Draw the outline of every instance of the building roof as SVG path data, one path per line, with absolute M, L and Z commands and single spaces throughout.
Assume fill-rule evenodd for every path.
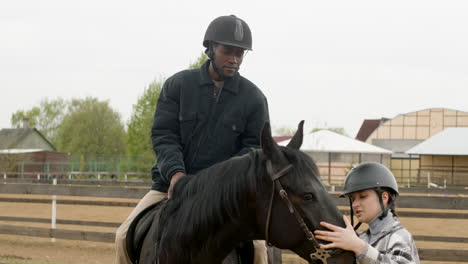
M 468 155 L 468 127 L 454 127 L 452 128 L 447 128 L 431 137 L 421 143 L 406 151 L 407 154 L 432 155 Z
M 372 144 L 379 147 L 390 150 L 395 153 L 403 153 L 410 149 L 411 148 L 424 141 L 425 140 L 414 140 L 394 139 L 372 139 Z
M 321 130 L 316 132 L 305 135 L 304 134 L 303 143 L 300 150 L 305 151 L 326 152 L 330 152 L 363 153 L 386 154 L 393 154 L 390 150 L 385 149 L 357 140 L 342 135 L 328 130 Z M 286 140 L 279 143 L 279 144 L 284 146 L 288 144 L 290 140 Z
M 0 149 L 14 149 L 23 139 L 27 138 L 30 134 L 35 133 L 45 140 L 45 142 L 51 146 L 51 148 L 55 150 L 55 147 L 35 128 L 13 128 L 9 129 L 1 129 L 0 132 Z
M 48 151 L 50 150 L 38 149 L 0 149 L 0 154 L 21 154 L 25 153 L 42 152 Z
M 365 142 L 372 133 L 373 132 L 383 123 L 389 120 L 388 118 L 383 118 L 379 119 L 365 119 L 362 124 L 355 139 Z
M 18 144 L 22 139 L 27 137 L 31 132 L 32 134 L 32 129 L 28 128 L 24 129 L 20 128 L 21 129 L 4 129 L 0 130 L 0 149 L 7 149 L 14 148 L 14 146 Z

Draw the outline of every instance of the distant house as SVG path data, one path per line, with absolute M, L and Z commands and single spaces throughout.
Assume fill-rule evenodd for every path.
M 68 153 L 61 152 L 57 152 L 55 146 L 39 131 L 35 128 L 30 128 L 28 120 L 23 120 L 23 124 L 22 128 L 0 129 L 0 172 L 9 173 L 15 173 L 22 176 L 29 173 L 44 173 L 51 174 L 55 172 L 62 171 L 68 160 Z

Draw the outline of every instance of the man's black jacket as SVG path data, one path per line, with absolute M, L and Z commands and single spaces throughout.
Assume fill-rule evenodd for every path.
M 193 174 L 216 163 L 247 152 L 250 147 L 258 148 L 260 143 L 260 133 L 265 122 L 269 120 L 267 100 L 261 91 L 251 82 L 237 73 L 234 77 L 226 80 L 219 96 L 214 95 L 215 86 L 208 73 L 209 61 L 197 69 L 181 71 L 165 81 L 157 104 L 151 135 L 153 147 L 158 163 L 152 168 L 153 190 L 167 192 L 171 176 L 178 171 Z

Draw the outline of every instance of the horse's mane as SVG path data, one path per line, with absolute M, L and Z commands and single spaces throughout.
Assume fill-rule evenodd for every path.
M 250 201 L 245 193 L 255 193 L 260 179 L 256 177 L 262 173 L 257 170 L 263 169 L 262 163 L 260 150 L 252 150 L 243 156 L 235 157 L 207 168 L 194 175 L 188 175 L 180 179 L 175 186 L 172 196 L 161 216 L 159 226 L 163 229 L 159 233 L 159 254 L 164 254 L 164 251 L 180 247 L 184 241 L 191 244 L 197 243 L 194 239 L 200 239 L 214 237 L 214 233 L 218 232 L 221 225 L 229 220 L 239 218 L 241 207 Z M 205 240 L 203 244 L 207 244 Z
M 188 175 L 180 179 L 175 186 L 171 199 L 167 201 L 167 204 L 159 220 L 160 232 L 158 232 L 158 244 L 157 255 L 162 256 L 177 248 L 179 254 L 190 254 L 191 249 L 203 250 L 203 248 L 221 242 L 213 240 L 220 231 L 223 224 L 240 218 L 240 208 L 246 208 L 252 201 L 247 194 L 255 194 L 262 183 L 261 176 L 265 174 L 263 153 L 259 150 L 251 150 L 250 152 L 242 156 L 232 158 L 228 160 L 214 165 L 194 175 Z M 299 151 L 281 147 L 282 152 L 294 167 L 292 185 L 300 184 L 302 177 L 308 176 L 300 172 L 304 170 L 311 171 L 318 177 L 318 169 L 308 155 Z M 190 260 L 193 256 L 186 256 Z

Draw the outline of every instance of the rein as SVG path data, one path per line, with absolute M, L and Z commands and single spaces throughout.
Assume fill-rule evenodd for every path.
M 289 199 L 286 191 L 281 184 L 279 180 L 284 175 L 292 168 L 291 163 L 279 171 L 274 173 L 271 161 L 266 159 L 266 167 L 267 173 L 270 177 L 273 183 L 272 188 L 269 204 L 266 222 L 265 233 L 266 242 L 269 246 L 273 246 L 272 245 L 269 240 L 269 231 L 271 219 L 271 214 L 273 202 L 276 188 L 279 194 L 282 199 L 286 204 L 290 213 L 294 215 L 300 227 L 304 233 L 306 238 L 314 244 L 315 252 L 311 253 L 310 254 L 311 259 L 318 259 L 322 261 L 322 263 L 327 264 L 327 260 L 335 250 L 331 250 L 321 249 L 319 244 L 312 232 L 307 226 L 304 220 L 300 215 L 295 207 Z

